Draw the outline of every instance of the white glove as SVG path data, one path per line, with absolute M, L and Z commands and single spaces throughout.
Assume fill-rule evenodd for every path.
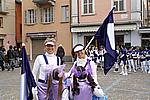
M 37 87 L 33 88 L 35 87 L 32 87 L 32 92 L 35 96 L 36 95 L 38 94 Z
M 98 97 L 104 96 L 105 95 L 102 89 L 98 84 L 94 89 L 93 94 L 97 96 Z

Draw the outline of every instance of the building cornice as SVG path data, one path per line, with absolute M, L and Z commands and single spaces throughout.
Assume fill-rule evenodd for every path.
M 88 27 L 95 26 L 99 26 L 103 23 L 96 22 L 94 23 L 83 23 L 75 24 L 71 24 L 71 27 L 85 27 L 86 25 L 86 27 L 90 26 Z M 115 21 L 115 23 L 113 24 L 118 25 L 134 25 L 138 23 L 139 22 L 141 21 L 132 21 L 128 20 L 130 21 Z

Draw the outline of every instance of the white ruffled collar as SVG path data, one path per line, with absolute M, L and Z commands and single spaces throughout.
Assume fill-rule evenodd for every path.
M 56 55 L 53 53 L 54 54 L 50 54 L 46 52 L 45 55 L 52 57 Z
M 87 61 L 87 57 L 86 55 L 84 59 L 79 59 L 77 56 L 77 66 L 85 66 L 85 65 Z

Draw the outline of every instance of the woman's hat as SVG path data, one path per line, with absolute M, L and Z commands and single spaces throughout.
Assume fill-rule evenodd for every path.
M 56 44 L 56 40 L 53 38 L 47 38 L 44 43 L 44 45 L 55 45 Z
M 79 44 L 75 45 L 73 49 L 74 49 L 74 52 L 76 52 L 80 51 L 84 49 L 84 46 L 82 44 Z

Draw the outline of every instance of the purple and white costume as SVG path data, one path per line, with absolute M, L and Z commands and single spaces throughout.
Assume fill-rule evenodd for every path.
M 92 92 L 91 86 L 90 86 L 88 81 L 87 78 L 83 79 L 81 79 L 79 78 L 81 74 L 86 74 L 86 75 L 90 74 L 96 83 L 98 83 L 97 80 L 97 67 L 93 61 L 90 61 L 86 56 L 85 59 L 79 59 L 78 57 L 76 62 L 74 62 L 74 64 L 70 71 L 71 74 L 75 75 L 75 76 L 78 80 L 77 79 L 79 86 L 78 85 L 79 90 L 79 94 L 78 95 L 74 95 L 73 100 L 92 100 L 93 93 Z M 85 71 L 81 72 L 80 73 L 77 69 L 78 66 L 83 66 L 81 67 L 85 68 Z
M 37 96 L 38 94 L 38 99 L 41 100 L 46 100 L 47 86 L 47 82 L 49 73 L 51 73 L 53 69 L 57 68 L 58 67 L 57 64 L 58 66 L 57 56 L 56 56 L 53 54 L 51 54 L 45 53 L 45 55 L 47 59 L 47 63 L 48 62 L 47 64 L 43 56 L 43 55 L 36 56 L 38 57 L 36 58 L 33 66 L 33 70 L 32 72 L 35 79 L 35 80 L 38 79 L 37 86 L 38 93 Z M 56 80 L 52 80 L 52 85 L 50 89 L 50 95 L 49 100 L 57 100 L 58 88 L 58 81 Z M 37 79 L 38 71 L 39 72 L 39 76 Z

